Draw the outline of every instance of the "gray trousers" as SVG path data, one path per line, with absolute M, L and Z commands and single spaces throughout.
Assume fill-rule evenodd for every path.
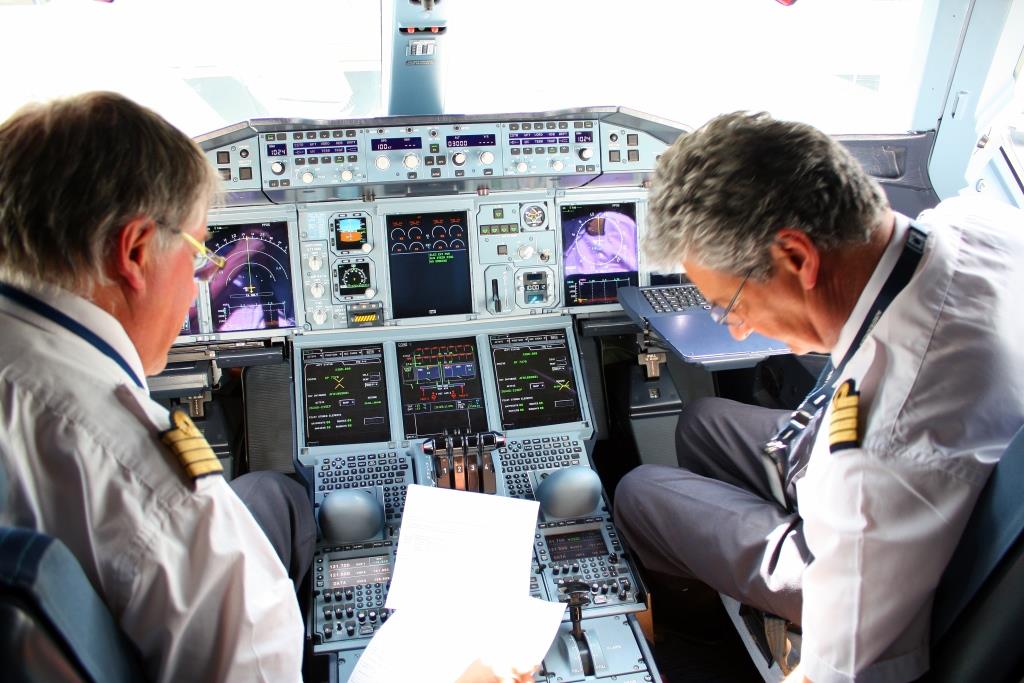
M 298 591 L 304 577 L 311 566 L 316 537 L 316 527 L 313 517 L 311 501 L 305 487 L 281 473 L 268 471 L 258 471 L 243 475 L 232 480 L 230 486 L 245 504 L 269 540 Z
M 680 417 L 676 435 L 679 468 L 657 465 L 643 465 L 626 474 L 615 491 L 615 519 L 617 527 L 645 568 L 666 575 L 697 579 L 733 598 L 799 624 L 801 616 L 801 578 L 811 556 L 805 545 L 800 515 L 788 512 L 773 499 L 767 474 L 761 461 L 760 446 L 772 437 L 790 411 L 770 410 L 715 397 L 691 402 Z M 795 489 L 791 485 L 786 494 L 795 505 Z

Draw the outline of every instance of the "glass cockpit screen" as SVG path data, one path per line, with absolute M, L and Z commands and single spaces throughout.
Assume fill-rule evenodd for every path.
M 398 342 L 396 346 L 400 373 L 402 408 L 405 438 L 421 438 L 444 434 L 446 430 L 460 429 L 463 433 L 485 431 L 487 427 L 487 418 L 483 398 L 476 344 L 472 337 L 463 338 L 408 342 Z
M 494 335 L 489 338 L 497 385 L 503 430 L 534 427 L 543 425 L 574 422 L 582 419 L 576 378 L 564 329 L 551 331 Z
M 226 266 L 209 281 L 210 313 L 213 331 L 218 333 L 289 328 L 295 327 L 296 321 L 293 300 L 287 221 L 209 226 L 210 237 L 206 243 L 207 247 L 226 259 Z
M 617 303 L 617 288 L 638 284 L 638 240 L 635 204 L 629 202 L 593 204 L 561 204 L 565 299 L 567 306 L 584 306 Z
M 386 220 L 388 239 L 391 295 L 394 318 L 407 318 L 470 313 L 472 309 L 469 254 L 467 243 L 467 214 L 462 212 L 389 215 Z
M 382 344 L 361 346 L 302 349 L 302 380 L 303 384 L 306 446 L 312 447 L 390 441 L 386 379 Z

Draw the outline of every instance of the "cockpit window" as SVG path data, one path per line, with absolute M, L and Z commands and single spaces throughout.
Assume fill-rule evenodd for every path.
M 925 0 L 807 0 L 788 6 L 769 0 L 669 2 L 662 0 L 518 0 L 514 3 L 453 0 L 445 6 L 448 29 L 444 42 L 446 112 L 460 114 L 542 110 L 593 105 L 622 105 L 696 127 L 718 113 L 740 109 L 767 110 L 778 117 L 808 121 L 831 133 L 899 133 L 910 129 L 935 12 Z M 0 22 L 5 29 L 0 48 L 4 77 L 0 98 L 0 120 L 25 102 L 92 89 L 115 89 L 153 108 L 193 136 L 243 120 L 262 117 L 351 118 L 385 114 L 381 101 L 381 0 L 115 0 L 111 2 L 52 0 L 38 4 L 0 3 Z
M 53 0 L 37 4 L 0 4 L 0 24 L 5 28 L 0 50 L 4 86 L 0 91 L 0 121 L 26 102 L 47 99 L 93 89 L 116 90 L 152 108 L 192 136 L 248 119 L 264 117 L 347 118 L 380 115 L 381 41 L 379 0 L 120 0 L 105 2 L 78 0 Z

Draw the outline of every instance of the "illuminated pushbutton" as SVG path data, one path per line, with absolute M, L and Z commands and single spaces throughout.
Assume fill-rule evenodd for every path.
M 308 266 L 311 271 L 318 271 L 322 268 L 323 264 L 323 260 L 321 256 L 317 254 L 313 254 L 308 259 Z
M 484 151 L 479 154 L 479 159 L 481 164 L 486 165 L 491 165 L 494 161 L 494 156 L 493 152 L 489 151 Z
M 584 147 L 578 150 L 578 155 L 581 160 L 585 161 L 589 161 L 593 156 L 593 150 L 589 147 Z
M 412 154 L 407 154 L 403 159 L 403 164 L 407 169 L 412 170 L 417 168 L 420 164 L 420 159 L 418 155 Z
M 321 298 L 325 293 L 325 287 L 322 282 L 317 282 L 311 283 L 309 290 L 311 294 L 314 298 Z
M 457 166 L 461 166 L 465 164 L 467 160 L 467 155 L 463 152 L 455 152 L 452 157 L 452 163 Z
M 271 171 L 276 175 L 281 175 L 285 172 L 287 165 L 282 161 L 275 161 L 271 163 Z
M 383 171 L 387 170 L 390 166 L 390 159 L 386 156 L 378 156 L 375 161 L 375 165 L 377 169 Z

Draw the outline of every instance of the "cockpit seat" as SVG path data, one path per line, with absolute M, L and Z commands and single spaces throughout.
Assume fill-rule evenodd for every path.
M 115 622 L 105 605 L 95 592 L 76 559 L 61 541 L 29 529 L 0 527 L 0 677 L 10 682 L 80 682 L 125 683 L 145 680 L 139 655 Z

